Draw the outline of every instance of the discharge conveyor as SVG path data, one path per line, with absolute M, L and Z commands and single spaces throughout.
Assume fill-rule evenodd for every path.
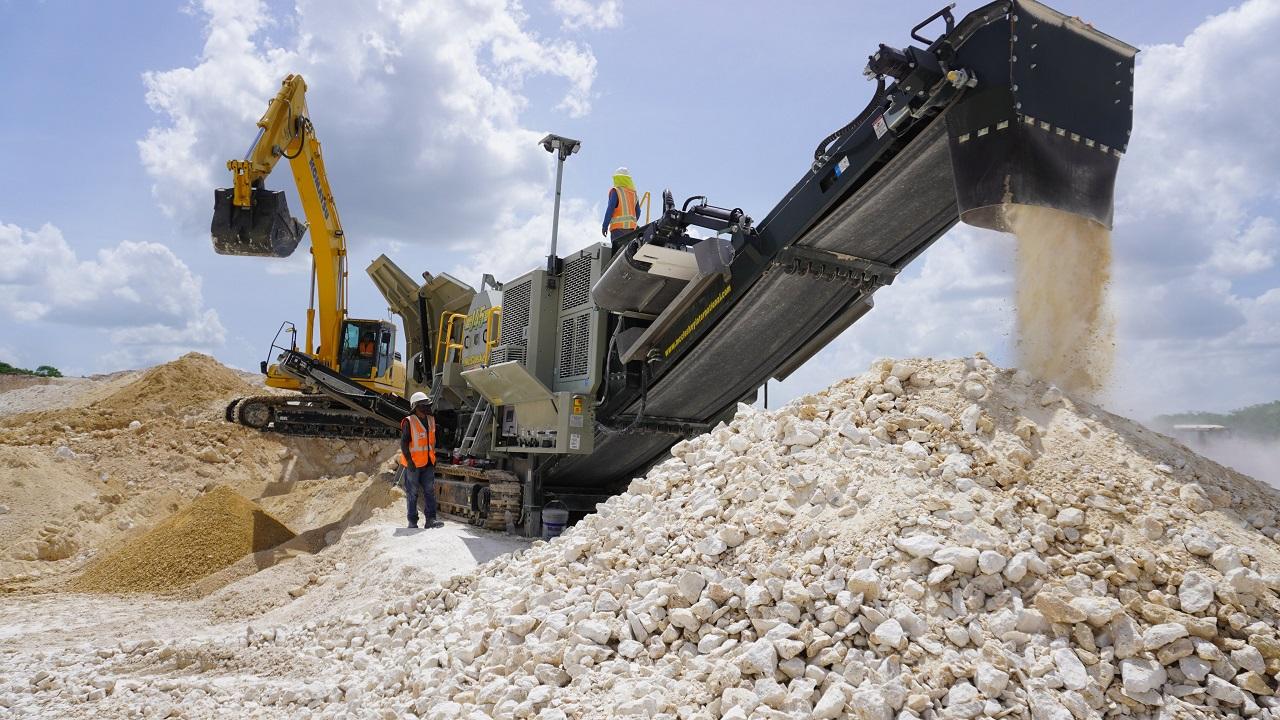
M 562 457 L 544 471 L 543 487 L 568 490 L 622 483 L 662 456 L 674 442 L 731 415 L 738 401 L 751 398 L 767 378 L 784 378 L 871 309 L 874 295 L 958 221 L 1003 231 L 1001 205 L 1014 203 L 1053 207 L 1111 226 L 1114 178 L 1132 126 L 1134 48 L 1037 2 L 1018 0 L 991 3 L 956 21 L 947 7 L 925 20 L 910 33 L 920 45 L 900 49 L 883 45 L 869 58 L 865 74 L 877 83 L 875 94 L 862 114 L 818 145 L 811 167 L 759 224 L 723 222 L 731 232 L 731 260 L 721 273 L 699 274 L 699 284 L 654 321 L 663 331 L 625 335 L 633 372 L 619 367 L 609 374 L 607 400 L 598 410 L 594 453 Z M 671 209 L 670 215 L 638 230 L 629 252 L 643 251 L 645 244 L 682 222 L 708 227 L 708 218 L 726 218 L 723 212 L 697 217 Z M 625 298 L 623 288 L 596 286 L 596 298 Z M 921 33 L 939 32 L 932 41 Z

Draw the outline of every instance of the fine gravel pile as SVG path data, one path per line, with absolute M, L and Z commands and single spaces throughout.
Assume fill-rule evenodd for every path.
M 865 374 L 770 413 L 742 407 L 733 423 L 675 447 L 669 459 L 559 538 L 431 587 L 383 577 L 385 608 L 369 615 L 312 614 L 230 635 L 161 642 L 130 639 L 111 649 L 86 647 L 62 653 L 51 667 L 18 657 L 0 686 L 0 708 L 99 715 L 179 710 L 187 716 L 502 718 L 893 718 L 1277 717 L 1274 690 L 1280 663 L 1275 590 L 1280 585 L 1279 498 L 1273 490 L 1191 453 L 1178 444 L 977 356 L 966 360 L 878 362 Z
M 291 530 L 257 505 L 226 487 L 218 486 L 209 491 L 153 529 L 129 541 L 117 550 L 93 562 L 71 585 L 73 590 L 93 592 L 161 592 L 179 589 L 226 567 L 249 554 L 273 548 L 295 537 Z

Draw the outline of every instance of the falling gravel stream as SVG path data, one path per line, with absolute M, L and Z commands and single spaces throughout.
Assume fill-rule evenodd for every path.
M 1091 220 L 1054 209 L 1023 205 L 1008 205 L 1005 210 L 1006 221 L 1017 238 L 1016 305 L 1017 353 L 1019 366 L 1041 379 L 1054 383 L 1071 393 L 1093 396 L 1105 388 L 1113 362 L 1113 321 L 1106 306 L 1111 260 L 1110 230 Z

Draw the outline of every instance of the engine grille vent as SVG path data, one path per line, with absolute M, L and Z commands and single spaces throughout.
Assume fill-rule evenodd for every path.
M 499 346 L 492 351 L 489 365 L 495 365 L 500 363 L 514 360 L 519 362 L 523 365 L 527 365 L 526 358 L 527 352 L 525 347 L 505 346 Z
M 527 336 L 530 319 L 532 279 L 509 287 L 503 289 L 502 314 L 500 325 L 500 346 L 506 346 L 505 360 L 520 360 L 524 365 L 527 346 Z
M 563 288 L 561 312 L 586 304 L 589 299 L 591 283 L 592 256 L 584 253 L 565 265 L 563 272 Z
M 560 360 L 557 376 L 562 380 L 586 375 L 588 371 L 589 347 L 590 313 L 586 312 L 578 315 L 562 318 L 560 330 Z

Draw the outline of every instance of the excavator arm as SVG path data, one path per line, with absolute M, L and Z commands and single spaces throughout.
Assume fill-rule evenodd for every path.
M 337 368 L 340 330 L 347 313 L 347 278 L 345 238 L 337 207 L 328 182 L 321 150 L 306 104 L 306 84 L 300 75 L 292 74 L 285 78 L 280 90 L 258 122 L 258 134 L 243 159 L 228 161 L 227 166 L 232 173 L 233 187 L 215 190 L 215 207 L 211 229 L 215 251 L 221 254 L 287 258 L 293 253 L 308 228 L 311 233 L 312 273 L 312 296 L 307 315 L 306 353 L 330 368 Z M 288 159 L 307 222 L 305 226 L 290 215 L 284 192 L 266 190 L 265 181 L 281 158 Z M 319 353 L 315 352 L 313 340 L 317 324 L 319 332 Z

